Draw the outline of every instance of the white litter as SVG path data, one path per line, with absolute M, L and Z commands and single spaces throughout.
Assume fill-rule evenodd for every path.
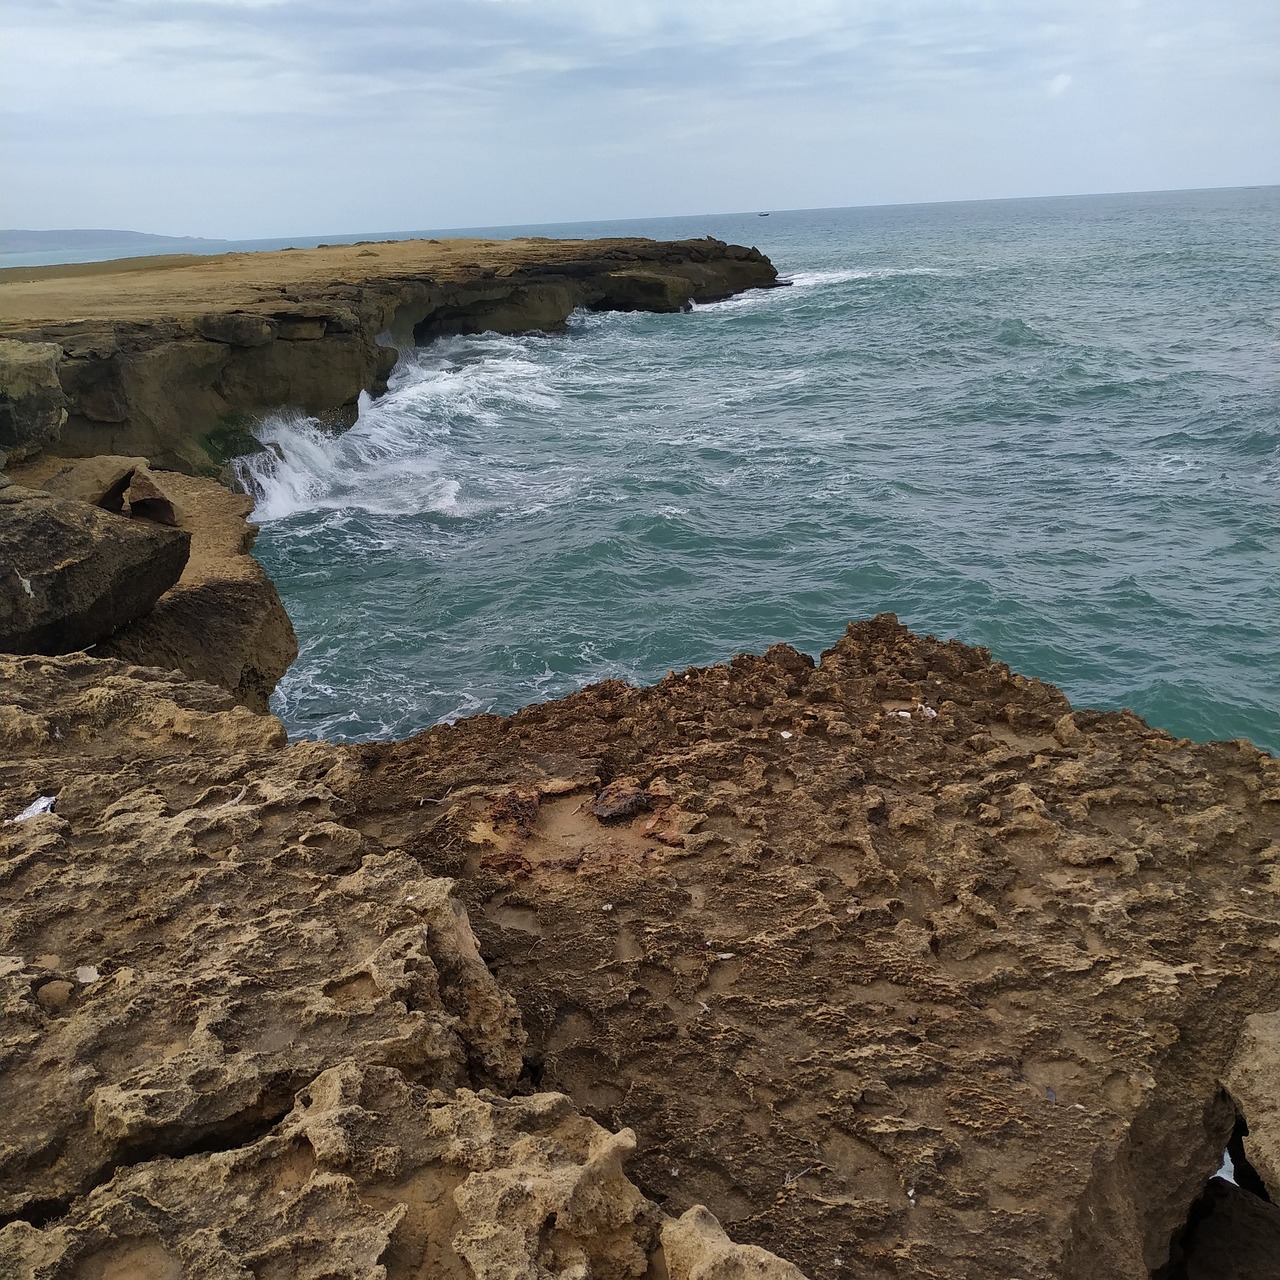
M 74 971 L 76 980 L 82 985 L 90 985 L 99 980 L 101 976 L 97 966 L 88 965 L 79 967 Z
M 787 731 L 783 730 L 785 731 L 780 731 L 780 737 L 784 739 L 790 739 L 793 737 L 793 733 L 791 731 Z
M 29 597 L 34 599 L 35 595 L 30 579 L 26 578 L 19 574 L 18 579 L 24 591 Z
M 16 816 L 8 821 L 14 823 L 21 822 L 53 810 L 56 798 L 55 796 L 41 796 Z

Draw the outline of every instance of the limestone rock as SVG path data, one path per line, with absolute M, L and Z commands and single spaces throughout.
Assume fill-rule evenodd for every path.
M 1244 1138 L 1244 1149 L 1249 1161 L 1262 1179 L 1273 1203 L 1280 1203 L 1280 1010 L 1253 1015 L 1245 1022 L 1242 1038 L 1223 1082 L 1246 1119 L 1248 1131 Z
M 687 308 L 694 293 L 694 286 L 691 281 L 674 274 L 665 274 L 653 271 L 626 271 L 611 273 L 602 282 L 603 295 L 595 306 L 599 309 L 626 311 L 648 311 L 662 313 L 678 312 Z
M 33 1205 L 70 1202 L 121 1163 L 207 1144 L 242 1143 L 288 1113 L 295 1091 L 346 1057 L 397 1067 L 410 1079 L 441 1087 L 512 1084 L 520 1068 L 521 1035 L 514 1009 L 481 962 L 464 913 L 450 898 L 448 882 L 428 876 L 405 854 L 369 844 L 349 826 L 325 778 L 343 763 L 336 749 L 311 743 L 287 747 L 280 722 L 234 705 L 228 693 L 151 670 L 77 655 L 63 658 L 0 658 L 0 815 L 12 817 L 37 793 L 57 796 L 56 812 L 0 826 L 0 1093 L 23 1104 L 0 1108 L 0 1213 L 25 1215 Z M 62 1008 L 37 994 L 53 982 L 73 985 Z
M 13 484 L 0 490 L 0 544 L 4 549 L 0 569 L 0 651 L 64 653 L 94 645 L 149 610 L 180 577 L 189 554 L 190 534 L 120 517 L 88 504 L 60 499 Z
M 733 1244 L 712 1213 L 703 1206 L 694 1206 L 678 1220 L 665 1223 L 662 1230 L 664 1259 L 670 1275 L 685 1280 L 804 1280 L 803 1274 L 794 1266 L 755 1246 Z
M 518 999 L 541 1087 L 569 1093 L 602 1125 L 636 1131 L 635 1180 L 671 1214 L 705 1203 L 735 1240 L 769 1249 L 819 1280 L 860 1276 L 994 1280 L 1105 1276 L 1141 1280 L 1163 1264 L 1192 1204 L 1220 1162 L 1236 1113 L 1221 1087 L 1247 1018 L 1273 1009 L 1280 984 L 1277 762 L 1245 743 L 1193 744 L 1150 729 L 1133 714 L 1074 711 L 1058 689 L 1015 674 L 980 649 L 918 637 L 887 616 L 852 626 L 816 666 L 788 648 L 675 675 L 646 690 L 611 681 L 506 718 L 478 717 L 398 743 L 360 747 L 361 771 L 345 775 L 352 825 L 409 848 L 427 869 L 452 875 L 499 982 Z M 652 805 L 627 821 L 601 821 L 591 804 L 603 777 L 634 779 Z M 532 797 L 526 822 L 503 821 L 513 794 Z
M 236 347 L 258 347 L 267 345 L 276 338 L 277 328 L 273 321 L 257 315 L 236 312 L 207 314 L 196 318 L 195 329 L 200 336 L 210 341 L 220 342 Z
M 146 458 L 107 455 L 64 463 L 51 472 L 42 467 L 44 473 L 38 484 L 31 472 L 24 472 L 21 477 L 29 486 L 42 488 L 54 496 L 84 502 L 117 513 L 124 513 L 126 491 L 136 470 L 147 465 Z
M 193 258 L 153 272 L 144 261 L 126 273 L 76 275 L 75 268 L 37 269 L 6 285 L 5 335 L 63 353 L 58 371 L 69 414 L 56 449 L 67 456 L 140 455 L 164 469 L 216 476 L 228 458 L 258 447 L 247 427 L 256 417 L 291 406 L 339 428 L 355 422 L 361 393 L 382 394 L 398 351 L 381 340 L 389 332 L 399 346 L 457 333 L 559 331 L 575 307 L 672 310 L 776 283 L 777 272 L 760 252 L 710 239 L 668 242 L 616 239 L 593 241 L 405 241 L 366 249 L 341 245 L 318 250 Z
M 41 1231 L 19 1222 L 0 1232 L 0 1262 L 15 1280 L 56 1280 L 133 1266 L 132 1274 L 231 1277 L 263 1274 L 296 1280 L 364 1280 L 378 1275 L 448 1277 L 469 1280 L 592 1276 L 593 1280 L 640 1280 L 658 1240 L 659 1213 L 626 1178 L 621 1162 L 635 1144 L 631 1134 L 611 1135 L 579 1114 L 563 1094 L 509 1098 L 467 1090 L 447 1091 L 411 1085 L 398 1070 L 346 1062 L 328 1069 L 300 1091 L 291 1113 L 265 1137 L 228 1151 L 148 1162 L 126 1170 L 73 1205 L 65 1217 Z M 663 1232 L 670 1280 L 803 1280 L 799 1273 L 754 1249 L 736 1252 L 711 1220 L 692 1247 Z M 732 1266 L 739 1254 L 749 1258 L 749 1266 Z
M 125 496 L 130 516 L 143 519 L 173 527 L 179 527 L 182 523 L 178 509 L 172 497 L 171 492 L 149 468 L 143 466 L 136 469 L 131 477 Z
M 57 440 L 67 417 L 67 399 L 59 379 L 58 366 L 63 352 L 56 343 L 0 341 L 0 469 L 7 459 L 12 462 L 24 460 Z
M 258 528 L 246 520 L 253 503 L 246 495 L 230 492 L 212 480 L 167 473 L 160 478 L 141 470 L 135 473 L 128 492 L 132 512 L 154 517 L 162 501 L 191 539 L 191 554 L 180 581 L 161 597 L 152 611 L 114 634 L 96 652 L 140 665 L 162 666 L 230 690 L 240 704 L 265 713 L 271 692 L 297 654 L 296 635 L 273 583 L 250 551 Z
M 1280 1208 L 1259 1198 L 1220 1178 L 1214 1178 L 1193 1211 L 1193 1221 L 1187 1235 L 1177 1248 L 1178 1260 L 1157 1280 L 1280 1280 Z

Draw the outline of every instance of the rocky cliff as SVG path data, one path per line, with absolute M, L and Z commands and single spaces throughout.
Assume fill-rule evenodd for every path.
M 576 307 L 671 312 L 777 282 L 777 271 L 757 250 L 708 239 L 673 242 L 630 240 L 411 241 L 213 257 L 148 259 L 1 271 L 0 336 L 41 346 L 39 373 L 55 355 L 62 396 L 53 401 L 26 376 L 21 388 L 38 420 L 7 426 L 6 378 L 0 350 L 0 449 L 44 447 L 69 456 L 140 455 L 161 468 L 214 474 L 227 457 L 257 447 L 247 427 L 264 413 L 289 405 L 339 426 L 353 422 L 360 392 L 381 393 L 401 347 L 447 334 L 557 330 Z
M 508 718 L 482 717 L 393 745 L 286 744 L 281 726 L 203 684 L 87 656 L 0 658 L 0 812 L 9 819 L 50 795 L 53 810 L 0 825 L 2 1037 L 0 1140 L 6 1275 L 761 1277 L 832 1277 L 1067 1277 L 1240 1274 L 1194 1268 L 1222 1251 L 1187 1231 L 1190 1211 L 1245 1118 L 1243 1159 L 1275 1151 L 1272 1012 L 1280 1001 L 1279 765 L 1245 743 L 1197 745 L 1153 731 L 1131 715 L 1074 711 L 1059 692 L 961 645 L 916 637 L 888 617 L 856 625 L 817 663 L 783 646 L 639 689 L 609 683 Z M 1269 1247 L 1269 1204 L 1213 1194 L 1200 1227 L 1249 1222 L 1254 1259 Z

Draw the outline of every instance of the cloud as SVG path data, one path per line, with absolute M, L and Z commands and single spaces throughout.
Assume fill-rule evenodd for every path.
M 0 103 L 5 115 L 6 221 L 66 226 L 105 219 L 215 235 L 433 225 L 1033 192 L 1042 186 L 1041 156 L 1079 152 L 1079 163 L 1051 171 L 1076 190 L 1147 184 L 1190 185 L 1229 171 L 1249 181 L 1276 140 L 1266 104 L 1276 82 L 1269 0 L 1167 0 L 1157 7 L 1121 0 L 732 0 L 274 0 L 8 0 Z M 1123 182 L 1124 158 L 1087 143 L 1092 134 L 1146 139 L 1142 175 Z M 1165 133 L 1185 139 L 1195 126 L 1212 135 L 1194 156 L 1184 146 L 1155 168 Z

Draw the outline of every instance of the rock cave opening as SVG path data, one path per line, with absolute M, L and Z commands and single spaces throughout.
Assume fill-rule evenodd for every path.
M 1250 1160 L 1244 1141 L 1250 1132 L 1247 1118 L 1239 1111 L 1219 1169 L 1211 1176 L 1189 1209 L 1184 1224 L 1173 1234 L 1168 1262 L 1152 1272 L 1152 1280 L 1280 1280 L 1280 1209 L 1275 1205 L 1263 1179 Z

